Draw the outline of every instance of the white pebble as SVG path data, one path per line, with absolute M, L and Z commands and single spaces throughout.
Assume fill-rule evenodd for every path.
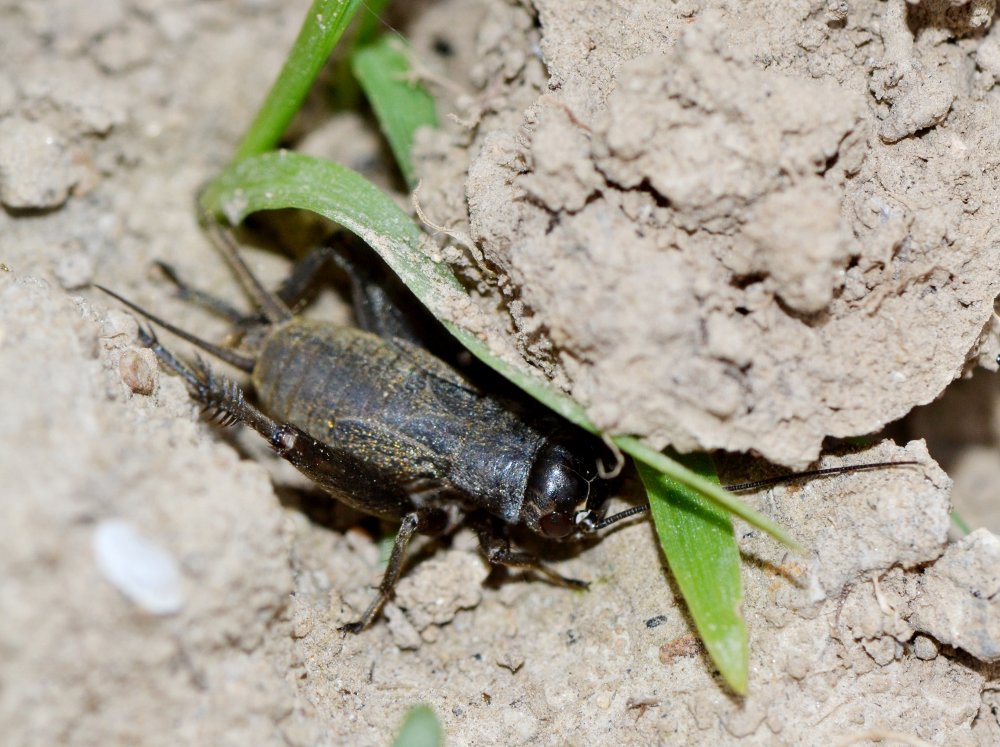
M 153 614 L 166 615 L 178 612 L 183 604 L 180 573 L 176 561 L 168 552 L 145 537 L 129 522 L 119 519 L 108 519 L 99 523 L 93 536 L 94 551 L 98 566 L 106 578 L 129 599 L 143 609 Z

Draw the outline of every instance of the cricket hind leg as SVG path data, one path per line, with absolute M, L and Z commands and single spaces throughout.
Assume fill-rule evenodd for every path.
M 241 387 L 232 380 L 216 375 L 203 359 L 197 358 L 193 367 L 162 345 L 152 329 L 140 325 L 138 332 L 139 341 L 151 350 L 163 364 L 183 378 L 192 397 L 210 414 L 210 418 L 226 426 L 241 422 L 249 424 L 271 441 L 282 425 L 270 419 L 246 400 Z
M 357 634 L 369 627 L 377 617 L 386 602 L 391 599 L 402 571 L 405 554 L 414 534 L 419 533 L 435 534 L 444 530 L 448 522 L 448 515 L 444 510 L 437 508 L 423 508 L 404 515 L 394 542 L 391 554 L 376 595 L 359 620 L 344 625 L 339 628 L 340 632 Z
M 564 576 L 545 565 L 532 553 L 512 549 L 507 528 L 494 517 L 475 517 L 470 522 L 478 536 L 482 553 L 491 564 L 507 567 L 534 571 L 557 585 L 573 589 L 589 589 L 589 582 Z
M 330 445 L 316 439 L 294 424 L 273 419 L 245 399 L 242 388 L 236 382 L 216 374 L 200 357 L 192 367 L 163 346 L 150 329 L 140 327 L 139 334 L 140 341 L 154 352 L 162 363 L 184 379 L 192 396 L 213 419 L 226 426 L 242 423 L 252 428 L 268 442 L 278 456 L 290 463 L 319 486 L 329 491 L 339 487 L 344 470 L 357 468 L 356 460 Z

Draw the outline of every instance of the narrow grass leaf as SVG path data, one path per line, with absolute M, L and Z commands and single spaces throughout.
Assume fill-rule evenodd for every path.
M 963 535 L 967 535 L 971 533 L 971 528 L 958 512 L 954 511 L 950 514 L 952 523 L 961 531 Z
M 364 0 L 314 0 L 303 22 L 302 26 L 284 65 L 237 150 L 234 160 L 275 149 L 288 125 L 301 107 L 316 77 L 357 12 Z
M 404 40 L 386 34 L 375 42 L 359 49 L 353 54 L 351 60 L 354 73 L 377 118 L 407 184 L 412 190 L 417 184 L 411 153 L 415 131 L 422 126 L 436 127 L 438 123 L 433 97 L 412 76 Z
M 633 437 L 622 436 L 613 438 L 614 442 L 638 463 L 642 463 L 669 476 L 678 482 L 694 490 L 725 510 L 739 517 L 751 525 L 768 533 L 777 540 L 791 549 L 800 552 L 805 550 L 784 528 L 740 501 L 735 495 L 727 491 L 717 483 L 706 479 L 693 470 Z
M 746 694 L 748 681 L 748 637 L 741 609 L 743 594 L 740 572 L 740 557 L 729 514 L 691 488 L 641 462 L 637 462 L 637 468 L 650 500 L 651 511 L 662 547 L 672 574 L 685 600 L 701 639 L 724 679 L 736 693 Z M 717 482 L 711 457 L 705 453 L 680 457 L 680 461 L 703 477 Z

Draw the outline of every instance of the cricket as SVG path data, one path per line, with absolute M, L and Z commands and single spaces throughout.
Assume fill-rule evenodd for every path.
M 162 344 L 151 328 L 140 327 L 139 338 L 165 366 L 184 379 L 193 398 L 221 425 L 245 424 L 263 437 L 277 453 L 333 498 L 364 513 L 401 524 L 376 596 L 359 619 L 340 628 L 356 634 L 372 624 L 391 595 L 403 569 L 407 547 L 415 534 L 443 535 L 463 525 L 476 531 L 482 553 L 491 564 L 532 571 L 560 586 L 586 590 L 588 582 L 562 576 L 530 553 L 512 546 L 510 529 L 520 525 L 545 539 L 570 542 L 649 510 L 645 503 L 606 517 L 606 507 L 624 462 L 600 439 L 538 407 L 480 385 L 473 376 L 429 351 L 448 349 L 448 334 L 371 251 L 339 236 L 308 253 L 277 292 L 271 292 L 256 278 L 240 255 L 232 235 L 216 224 L 207 226 L 210 235 L 257 309 L 246 316 L 207 292 L 187 285 L 169 265 L 159 264 L 181 295 L 229 319 L 241 333 L 240 350 L 216 345 L 175 326 L 103 286 L 96 286 L 151 322 L 250 375 L 256 404 L 248 400 L 240 384 L 216 373 L 201 357 L 190 365 Z M 332 260 L 347 274 L 358 328 L 306 319 L 292 312 L 323 267 Z M 740 492 L 782 482 L 913 462 L 881 462 L 814 470 L 726 487 Z
M 139 341 L 151 348 L 166 367 L 184 378 L 194 399 L 224 425 L 243 423 L 258 432 L 277 453 L 334 498 L 365 513 L 401 522 L 376 598 L 357 622 L 344 626 L 346 632 L 360 632 L 374 621 L 398 581 L 408 544 L 415 533 L 440 535 L 462 523 L 475 529 L 489 563 L 535 571 L 558 585 L 586 589 L 587 582 L 558 575 L 532 554 L 512 548 L 508 529 L 519 524 L 548 539 L 564 540 L 600 529 L 612 479 L 603 465 L 615 461 L 603 442 L 553 415 L 538 412 L 520 402 L 485 391 L 425 348 L 420 315 L 401 308 L 402 285 L 392 288 L 348 253 L 327 244 L 306 257 L 278 293 L 269 292 L 249 270 L 228 233 L 215 229 L 215 240 L 258 308 L 256 313 L 246 317 L 204 292 L 189 287 L 167 266 L 167 273 L 184 295 L 226 316 L 243 331 L 243 350 L 226 349 L 201 339 L 153 315 L 106 288 L 101 289 L 152 322 L 250 374 L 258 406 L 249 402 L 239 384 L 215 373 L 203 360 L 191 366 L 161 344 L 153 331 L 141 328 Z M 350 281 L 358 329 L 295 317 L 290 308 L 322 267 L 332 258 L 344 269 Z

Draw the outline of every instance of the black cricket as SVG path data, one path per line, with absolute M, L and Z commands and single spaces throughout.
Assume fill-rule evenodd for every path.
M 245 423 L 266 439 L 275 451 L 334 498 L 367 514 L 401 522 L 378 594 L 359 620 L 341 629 L 358 633 L 374 621 L 400 576 L 405 552 L 414 533 L 442 534 L 463 523 L 476 530 L 484 556 L 493 564 L 535 570 L 559 585 L 585 589 L 588 583 L 557 574 L 531 554 L 511 547 L 509 527 L 522 525 L 544 538 L 564 540 L 600 529 L 612 480 L 604 466 L 616 460 L 602 441 L 553 415 L 541 414 L 514 399 L 489 392 L 426 348 L 450 348 L 450 336 L 372 254 L 360 259 L 356 244 L 325 245 L 301 261 L 279 292 L 267 292 L 242 261 L 229 234 L 217 227 L 208 229 L 259 310 L 247 317 L 206 293 L 186 286 L 167 265 L 160 265 L 183 295 L 231 319 L 243 333 L 240 351 L 213 345 L 156 317 L 105 288 L 100 288 L 148 319 L 250 374 L 257 405 L 248 402 L 239 384 L 218 375 L 201 359 L 191 367 L 163 346 L 151 330 L 140 328 L 140 341 L 152 349 L 164 365 L 184 377 L 192 396 L 224 424 Z M 331 258 L 347 273 L 359 329 L 295 317 L 290 308 Z
M 241 259 L 231 236 L 214 222 L 207 230 L 259 310 L 250 316 L 181 281 L 170 266 L 159 264 L 183 296 L 231 320 L 242 335 L 240 350 L 214 345 L 159 318 L 102 286 L 96 286 L 149 320 L 249 374 L 259 407 L 247 401 L 239 384 L 216 374 L 200 357 L 190 366 L 162 345 L 152 330 L 140 327 L 139 340 L 152 349 L 163 364 L 184 378 L 193 397 L 223 425 L 245 423 L 266 439 L 275 451 L 333 497 L 364 513 L 401 522 L 377 595 L 359 620 L 340 629 L 354 634 L 370 626 L 392 593 L 401 572 L 406 550 L 415 532 L 439 536 L 464 524 L 476 530 L 483 554 L 491 564 L 532 570 L 565 587 L 585 589 L 589 583 L 560 575 L 526 551 L 511 548 L 510 529 L 521 525 L 546 539 L 575 540 L 650 509 L 641 504 L 605 518 L 606 504 L 623 462 L 602 441 L 552 414 L 540 414 L 485 368 L 458 365 L 458 344 L 372 252 L 344 235 L 306 255 L 277 293 L 266 290 Z M 292 310 L 329 260 L 335 262 L 348 276 L 358 329 L 296 317 Z M 794 480 L 890 466 L 914 465 L 912 460 L 825 468 L 726 486 L 731 491 L 742 491 Z

